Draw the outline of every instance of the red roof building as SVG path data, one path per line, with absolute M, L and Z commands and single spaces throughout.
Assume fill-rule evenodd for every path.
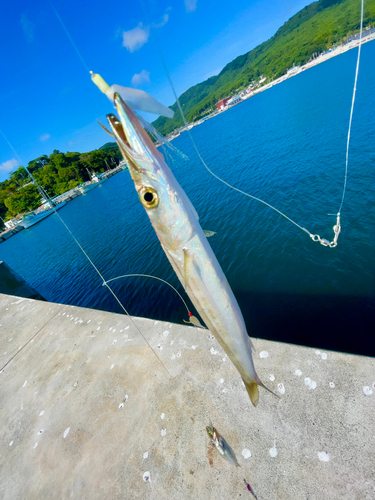
M 227 102 L 230 98 L 231 97 L 227 97 L 227 98 L 221 100 L 217 103 L 216 104 L 217 108 L 220 110 L 224 108 Z

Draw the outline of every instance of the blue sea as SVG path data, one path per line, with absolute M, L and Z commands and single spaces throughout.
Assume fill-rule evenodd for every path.
M 209 240 L 239 303 L 251 336 L 321 348 L 375 356 L 375 306 L 375 182 L 375 41 L 363 45 L 352 128 L 347 189 L 341 216 L 342 230 L 336 248 L 328 248 L 312 241 L 309 236 L 271 209 L 230 189 L 211 176 L 199 161 L 186 131 L 172 144 L 189 157 L 189 161 L 175 161 L 172 165 L 175 175 L 196 208 L 203 228 L 217 233 Z M 217 175 L 237 187 L 272 204 L 310 232 L 332 241 L 336 214 L 340 205 L 344 179 L 346 144 L 357 52 L 352 50 L 298 75 L 255 96 L 190 131 L 206 163 Z M 70 202 L 58 212 L 106 280 L 130 273 L 150 274 L 168 281 L 179 290 L 194 312 L 162 249 L 136 194 L 129 172 L 121 172 L 96 189 Z M 18 234 L 0 245 L 0 257 L 49 301 L 123 313 L 57 216 L 53 215 L 35 226 Z M 146 278 L 123 278 L 112 282 L 113 289 L 130 314 L 180 323 L 187 318 L 185 307 L 176 293 L 164 283 Z

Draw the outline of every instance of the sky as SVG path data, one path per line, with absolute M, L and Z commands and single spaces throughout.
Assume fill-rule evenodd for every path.
M 235 2 L 207 0 L 134 0 L 129 1 L 65 0 L 22 0 L 4 4 L 0 22 L 0 181 L 6 179 L 11 171 L 44 154 L 50 155 L 53 150 L 86 152 L 95 149 L 112 140 L 98 125 L 97 119 L 106 124 L 105 115 L 113 111 L 113 106 L 91 81 L 89 70 L 100 74 L 109 84 L 117 84 L 144 90 L 166 105 L 172 105 L 175 99 L 162 62 L 161 53 L 178 95 L 193 85 L 219 73 L 227 63 L 271 37 L 287 20 L 311 2 L 307 0 L 239 0 Z M 148 115 L 149 122 L 158 116 Z M 58 19 L 64 23 L 65 30 Z

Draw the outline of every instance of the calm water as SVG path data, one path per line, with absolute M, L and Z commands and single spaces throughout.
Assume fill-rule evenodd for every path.
M 331 249 L 312 242 L 307 235 L 270 209 L 227 188 L 210 176 L 197 159 L 186 132 L 172 143 L 191 159 L 175 170 L 175 174 L 199 213 L 202 227 L 218 233 L 209 240 L 240 304 L 250 335 L 269 339 L 375 356 L 374 330 L 375 210 L 374 166 L 375 162 L 375 41 L 363 46 L 352 132 L 348 186 L 342 214 L 342 230 L 337 249 Z M 271 203 L 312 232 L 332 240 L 335 217 L 326 215 L 338 212 L 341 197 L 345 160 L 346 139 L 357 51 L 352 50 L 272 88 L 192 130 L 192 134 L 206 162 L 221 177 L 244 190 Z M 185 296 L 163 252 L 136 194 L 128 172 L 122 172 L 100 187 L 68 204 L 59 213 L 106 279 L 130 273 L 152 274 L 169 281 Z M 119 307 L 57 217 L 54 215 L 0 245 L 0 257 L 50 301 L 119 312 Z M 113 288 L 131 314 L 181 323 L 187 312 L 178 297 L 167 285 L 145 278 L 127 278 L 113 282 Z

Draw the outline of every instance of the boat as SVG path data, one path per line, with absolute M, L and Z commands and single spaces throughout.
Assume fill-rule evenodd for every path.
M 119 164 L 118 167 L 121 167 L 123 171 L 124 170 L 128 170 L 128 166 L 126 160 L 123 159 Z
M 39 212 L 31 212 L 25 215 L 22 220 L 19 221 L 17 225 L 24 227 L 26 229 L 34 225 L 47 217 L 51 215 L 57 210 L 58 210 L 68 203 L 64 201 L 54 206 L 54 208 L 47 210 L 43 210 L 43 209 Z
M 82 193 L 80 194 L 84 194 L 90 191 L 96 187 L 97 187 L 107 180 L 109 180 L 105 177 L 99 177 L 95 174 L 93 174 L 90 181 L 88 181 L 82 184 L 78 187 L 78 190 Z

